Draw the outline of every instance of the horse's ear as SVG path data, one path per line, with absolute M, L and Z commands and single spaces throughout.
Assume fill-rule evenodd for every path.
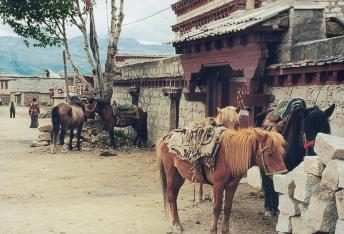
M 238 113 L 239 115 L 241 108 L 240 106 L 236 108 L 236 113 Z
M 218 107 L 217 106 L 217 111 L 219 115 L 222 111 L 222 109 Z
M 332 104 L 329 108 L 325 110 L 325 114 L 328 118 L 331 117 L 331 116 L 333 113 L 335 109 L 335 104 Z
M 258 132 L 257 137 L 258 142 L 262 143 L 266 141 L 268 137 L 268 135 L 264 133 L 260 132 Z

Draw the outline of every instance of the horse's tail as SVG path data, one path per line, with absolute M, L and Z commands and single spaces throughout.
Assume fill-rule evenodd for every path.
M 160 173 L 160 179 L 162 188 L 163 198 L 164 208 L 166 216 L 167 215 L 169 214 L 168 210 L 169 208 L 167 198 L 167 178 L 164 166 L 162 159 L 162 152 L 163 142 L 164 144 L 163 138 L 159 138 L 156 143 L 156 150 L 158 165 Z
M 57 139 L 57 136 L 59 132 L 60 128 L 60 121 L 59 110 L 58 106 L 57 106 L 53 108 L 51 114 L 52 124 L 51 141 L 51 152 L 54 153 L 55 153 L 55 147 Z

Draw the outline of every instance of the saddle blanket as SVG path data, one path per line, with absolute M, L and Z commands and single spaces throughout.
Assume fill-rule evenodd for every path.
M 216 155 L 218 151 L 219 147 L 219 141 L 222 133 L 228 129 L 220 125 L 215 126 L 213 125 L 201 125 L 197 126 L 193 125 L 195 127 L 191 128 L 177 129 L 172 131 L 163 138 L 168 147 L 170 153 L 176 154 L 179 159 L 188 161 L 194 166 L 192 167 L 198 166 L 202 163 L 211 169 L 214 169 L 215 165 Z
M 139 111 L 138 106 L 134 105 L 121 105 L 113 107 L 114 111 L 114 113 L 118 113 L 120 119 L 121 118 L 131 118 L 138 119 L 140 118 L 139 113 Z
M 299 98 L 293 98 L 289 100 L 287 99 L 280 101 L 276 108 L 271 112 L 268 114 L 263 124 L 262 128 L 269 131 L 274 130 L 275 130 L 283 135 L 288 126 L 290 117 L 293 112 L 296 108 L 306 108 L 306 103 L 303 99 Z

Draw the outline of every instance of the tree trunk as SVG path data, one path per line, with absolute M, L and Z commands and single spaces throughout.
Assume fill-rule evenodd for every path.
M 76 64 L 74 62 L 71 56 L 70 49 L 69 51 L 68 41 L 66 35 L 65 25 L 64 24 L 62 25 L 63 31 L 63 41 L 67 57 L 68 60 L 72 66 L 73 69 L 75 73 L 77 79 L 86 87 L 87 87 L 90 92 L 94 92 L 94 88 L 88 83 L 80 73 L 78 69 Z
M 78 27 L 82 33 L 84 41 L 84 51 L 88 59 L 89 64 L 92 70 L 93 77 L 94 77 L 94 73 L 97 69 L 95 64 L 92 58 L 90 51 L 89 41 L 88 38 L 87 27 L 85 19 L 84 19 L 82 14 L 80 5 L 79 0 L 77 0 L 77 6 L 78 14 L 80 21 L 81 25 L 79 25 L 76 23 Z M 94 84 L 96 92 L 99 92 L 99 82 L 98 80 L 94 78 Z
M 111 29 L 108 47 L 107 58 L 105 70 L 104 81 L 104 99 L 107 101 L 111 101 L 112 96 L 113 92 L 113 81 L 115 76 L 116 70 L 116 66 L 115 57 L 118 51 L 118 44 L 120 36 L 122 24 L 124 17 L 124 12 L 123 6 L 124 0 L 120 0 L 119 14 L 117 14 L 118 9 L 117 9 L 115 4 L 117 0 L 111 0 Z

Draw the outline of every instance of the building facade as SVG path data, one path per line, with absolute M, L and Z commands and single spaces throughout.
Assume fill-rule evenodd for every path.
M 344 38 L 340 35 L 343 31 L 339 23 L 336 33 L 329 36 L 328 11 L 330 5 L 311 2 L 280 1 L 271 3 L 251 0 L 224 0 L 220 1 L 204 0 L 181 0 L 171 6 L 177 16 L 177 22 L 171 29 L 177 34 L 172 43 L 178 54 L 174 57 L 122 66 L 119 75 L 115 78 L 113 98 L 119 103 L 136 103 L 148 112 L 150 141 L 153 142 L 169 130 L 178 127 L 183 127 L 192 122 L 206 116 L 215 116 L 217 107 L 232 105 L 241 107 L 241 126 L 252 126 L 256 114 L 283 99 L 298 96 L 304 97 L 309 106 L 318 105 L 323 108 L 333 103 L 338 104 L 332 120 L 332 128 L 336 129 L 335 134 L 344 136 L 344 132 L 339 130 L 342 125 L 341 117 L 344 112 L 342 98 L 344 62 Z
M 65 80 L 58 78 L 34 77 L 17 77 L 9 82 L 9 87 L 11 100 L 15 101 L 16 104 L 20 106 L 28 106 L 34 97 L 38 102 L 44 105 L 51 105 L 54 103 L 52 98 L 54 94 L 58 92 L 58 90 L 65 90 Z

